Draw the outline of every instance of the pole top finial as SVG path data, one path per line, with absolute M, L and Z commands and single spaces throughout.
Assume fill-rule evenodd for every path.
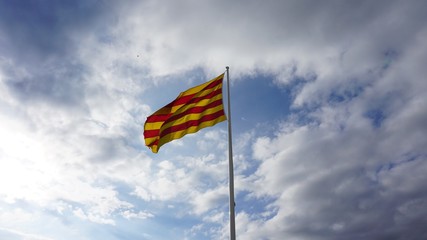
M 226 66 L 227 71 L 229 68 L 229 66 Z

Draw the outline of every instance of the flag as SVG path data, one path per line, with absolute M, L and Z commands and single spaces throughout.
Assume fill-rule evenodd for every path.
M 224 74 L 221 75 L 203 84 L 191 88 L 183 92 L 173 101 L 157 111 L 148 117 L 144 125 L 144 132 L 145 144 L 151 149 L 153 153 L 157 153 L 161 146 L 175 139 L 181 138 L 187 134 L 194 133 L 205 127 L 209 127 L 226 120 L 223 104 L 222 95 L 222 85 Z

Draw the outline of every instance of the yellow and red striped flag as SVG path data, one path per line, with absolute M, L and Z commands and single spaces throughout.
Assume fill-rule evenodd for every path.
M 157 153 L 161 146 L 175 139 L 181 138 L 187 134 L 194 133 L 205 127 L 209 127 L 226 120 L 223 104 L 222 95 L 222 85 L 224 74 L 221 75 L 205 83 L 189 89 L 183 92 L 173 101 L 157 111 L 147 118 L 144 127 L 144 132 L 145 144 L 151 149 L 153 153 Z

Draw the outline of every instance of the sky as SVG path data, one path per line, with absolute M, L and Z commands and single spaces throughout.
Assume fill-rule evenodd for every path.
M 277 0 L 203 0 L 140 0 L 11 1 L 0 0 L 0 240 L 92 240 L 229 239 L 228 190 L 228 146 L 227 123 L 223 122 L 167 144 L 155 155 L 144 145 L 143 128 L 146 117 L 171 101 L 182 91 L 218 76 L 230 66 L 230 81 L 235 181 L 237 239 L 254 240 L 286 239 L 291 240 L 377 239 L 406 240 L 427 239 L 427 68 L 427 2 L 414 0 L 341 1 Z

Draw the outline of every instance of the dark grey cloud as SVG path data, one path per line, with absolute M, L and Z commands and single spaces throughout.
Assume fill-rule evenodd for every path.
M 68 1 L 64 2 L 52 1 L 20 1 L 18 2 L 0 1 L 0 32 L 2 36 L 3 54 L 8 53 L 21 62 L 25 62 L 31 59 L 33 63 L 40 63 L 53 56 L 65 58 L 75 50 L 79 43 L 78 40 L 79 36 L 88 32 L 99 32 L 107 27 L 111 23 L 109 18 L 105 16 L 106 12 L 110 7 L 106 1 Z
M 43 69 L 39 69 L 28 74 L 29 75 L 20 76 L 9 71 L 9 75 L 7 75 L 5 83 L 15 95 L 19 99 L 24 102 L 29 103 L 32 101 L 37 101 L 48 102 L 55 105 L 73 106 L 82 104 L 84 97 L 85 82 L 84 75 L 86 71 L 84 66 L 63 63 L 47 66 Z
M 107 29 L 112 19 L 105 13 L 112 7 L 107 1 L 68 1 L 64 2 L 52 1 L 0 1 L 0 43 L 2 47 L 0 51 L 1 57 L 10 63 L 4 70 L 6 82 L 13 92 L 22 100 L 40 100 L 54 103 L 70 105 L 77 104 L 83 99 L 84 91 L 83 91 L 87 69 L 80 61 L 76 54 L 80 46 L 81 40 L 90 35 L 102 35 Z M 26 74 L 16 74 L 22 71 Z

